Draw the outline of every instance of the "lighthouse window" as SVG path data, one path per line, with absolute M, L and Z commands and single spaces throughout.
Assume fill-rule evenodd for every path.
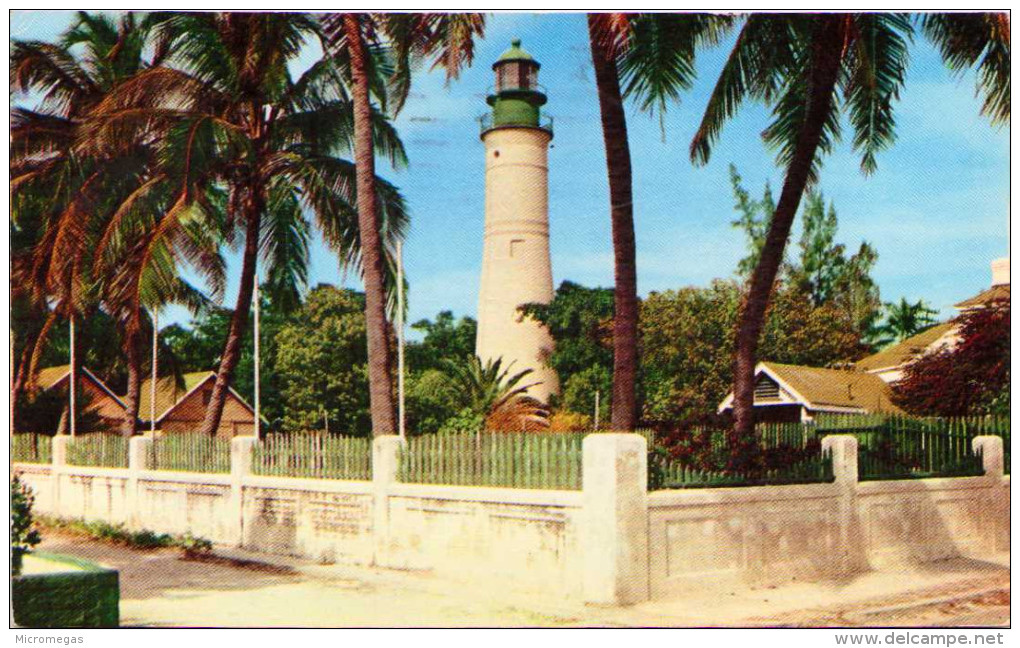
M 510 241 L 510 245 L 509 254 L 510 258 L 516 258 L 520 257 L 523 253 L 524 241 L 523 239 L 514 239 Z

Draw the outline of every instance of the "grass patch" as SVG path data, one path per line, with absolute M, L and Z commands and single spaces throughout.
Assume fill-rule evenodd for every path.
M 84 536 L 104 542 L 141 549 L 176 548 L 182 550 L 186 557 L 198 557 L 210 554 L 213 545 L 209 540 L 188 534 L 180 535 L 158 533 L 145 529 L 136 531 L 128 529 L 122 524 L 114 524 L 103 521 L 87 521 L 76 518 L 63 518 L 41 516 L 37 517 L 38 525 L 46 529 Z

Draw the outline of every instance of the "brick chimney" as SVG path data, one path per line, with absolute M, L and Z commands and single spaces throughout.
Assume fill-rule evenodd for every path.
M 1010 257 L 996 259 L 991 262 L 992 280 L 992 286 L 1003 285 L 1010 285 Z

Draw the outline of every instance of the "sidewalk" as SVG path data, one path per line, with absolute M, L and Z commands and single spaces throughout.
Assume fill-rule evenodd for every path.
M 546 595 L 508 592 L 497 582 L 487 591 L 424 573 L 342 565 L 321 565 L 305 560 L 217 547 L 211 560 L 187 561 L 173 550 L 141 551 L 50 533 L 40 548 L 80 556 L 120 568 L 122 588 L 121 616 L 123 625 L 172 626 L 406 627 L 737 626 L 811 625 L 816 626 L 891 625 L 873 613 L 892 610 L 906 620 L 900 625 L 911 625 L 912 609 L 926 603 L 993 594 L 1008 607 L 1009 577 L 1008 554 L 986 561 L 958 560 L 933 563 L 909 572 L 870 572 L 845 583 L 793 583 L 771 588 L 753 588 L 742 585 L 695 588 L 682 598 L 652 601 L 626 608 L 598 608 Z M 912 625 L 936 624 L 940 620 L 930 615 Z

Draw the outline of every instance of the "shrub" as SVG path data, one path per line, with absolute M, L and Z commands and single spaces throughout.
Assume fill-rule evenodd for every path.
M 11 480 L 10 485 L 11 519 L 11 545 L 12 575 L 20 575 L 23 556 L 41 541 L 41 536 L 34 526 L 32 511 L 34 499 L 31 489 L 20 481 L 19 475 L 15 474 Z

